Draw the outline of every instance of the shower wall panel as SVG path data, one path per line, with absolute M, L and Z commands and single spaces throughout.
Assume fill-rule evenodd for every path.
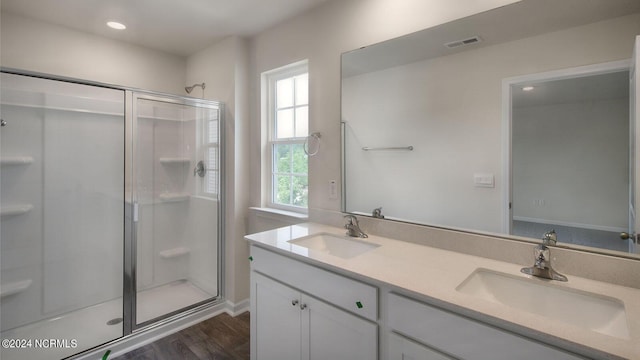
M 1 245 L 2 266 L 1 281 L 2 291 L 1 310 L 3 331 L 122 297 L 124 168 L 124 91 L 2 73 L 2 117 L 8 123 L 1 131 L 1 154 L 2 158 L 0 200 L 2 207 Z
M 141 95 L 134 95 L 137 134 L 135 174 L 136 194 L 140 215 L 136 234 L 136 288 L 137 292 L 136 311 L 137 324 L 141 324 L 213 298 L 218 295 L 219 241 L 218 236 L 219 202 L 218 189 L 208 184 L 218 184 L 217 151 L 219 116 L 219 108 L 210 104 L 202 107 L 188 100 Z M 200 160 L 204 165 L 203 177 L 199 175 L 197 170 Z M 209 148 L 215 148 L 215 158 L 209 159 Z
M 43 104 L 44 94 L 37 94 L 9 87 L 14 80 L 3 75 L 2 80 L 1 109 L 3 118 L 8 123 L 0 132 L 0 144 L 3 163 L 0 169 L 0 204 L 2 211 L 0 231 L 1 280 L 2 294 L 0 307 L 2 331 L 41 319 L 43 276 L 43 228 L 43 207 L 41 182 L 43 178 L 43 146 L 42 142 L 44 111 L 37 106 Z M 23 206 L 26 212 L 22 214 L 10 215 L 5 211 L 12 206 Z M 7 159 L 20 158 L 28 159 L 29 163 L 10 165 Z M 5 288 L 17 285 L 24 289 L 9 296 Z M 28 104 L 32 106 L 22 106 Z
M 103 302 L 121 296 L 122 290 L 122 277 L 113 275 L 122 273 L 123 195 L 123 169 L 124 149 L 122 103 L 119 115 L 56 111 L 46 115 L 44 130 L 44 172 L 45 176 L 44 197 L 44 219 L 43 230 L 45 235 L 44 248 L 44 314 L 55 314 Z
M 139 100 L 138 105 L 138 144 L 137 179 L 140 220 L 137 234 L 137 290 L 144 290 L 188 278 L 189 270 L 189 255 L 173 256 L 182 249 L 188 249 L 187 243 L 189 227 L 190 201 L 193 185 L 191 167 L 195 165 L 195 121 L 184 118 L 182 107 L 174 104 L 145 100 Z

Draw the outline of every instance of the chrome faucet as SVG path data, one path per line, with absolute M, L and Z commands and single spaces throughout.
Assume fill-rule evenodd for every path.
M 557 235 L 554 228 L 550 231 L 545 233 L 543 236 L 542 241 L 543 239 L 543 244 L 548 245 L 555 245 L 557 242 Z
M 377 207 L 379 208 L 375 208 L 372 213 L 372 217 L 382 219 L 384 219 L 384 215 L 382 215 L 382 207 Z
M 359 224 L 357 218 L 353 215 L 347 215 L 343 217 L 348 221 L 345 225 L 345 227 L 347 230 L 346 234 L 349 236 L 354 237 L 366 238 L 369 236 L 366 234 L 360 229 Z
M 542 278 L 566 282 L 568 281 L 567 277 L 557 272 L 552 268 L 551 264 L 550 249 L 544 244 L 539 244 L 534 248 L 535 261 L 534 266 L 530 267 L 522 268 L 520 272 L 530 275 Z

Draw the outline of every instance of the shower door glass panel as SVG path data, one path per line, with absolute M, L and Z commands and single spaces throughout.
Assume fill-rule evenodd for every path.
M 1 284 L 1 321 L 2 339 L 31 339 L 31 346 L 22 349 L 1 347 L 0 354 L 1 359 L 56 359 L 69 356 L 121 337 L 123 333 L 123 307 L 124 149 L 125 128 L 123 91 L 46 79 L 1 73 L 1 116 L 6 123 L 0 129 Z
M 136 124 L 136 161 L 134 165 L 138 219 L 136 227 L 136 304 L 135 308 L 136 326 L 141 326 L 171 315 L 189 307 L 207 302 L 218 296 L 219 208 L 219 107 L 214 104 L 193 103 L 181 98 L 165 98 L 134 93 Z

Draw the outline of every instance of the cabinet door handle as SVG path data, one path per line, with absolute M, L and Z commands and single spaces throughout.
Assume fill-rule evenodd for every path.
M 293 307 L 294 306 L 295 306 L 300 302 L 296 299 L 295 299 L 291 301 Z
M 300 309 L 303 310 L 307 308 L 307 305 L 303 303 L 301 304 L 300 305 Z

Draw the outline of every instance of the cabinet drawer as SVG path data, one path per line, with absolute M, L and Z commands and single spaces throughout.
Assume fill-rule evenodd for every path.
M 423 345 L 410 340 L 394 333 L 389 333 L 389 353 L 388 360 L 455 360 L 455 359 L 444 354 L 435 351 Z
M 419 341 L 438 351 L 464 359 L 485 360 L 500 360 L 525 359 L 537 360 L 541 359 L 568 360 L 585 359 L 578 356 L 493 327 L 396 294 L 390 293 L 388 302 L 389 326 L 397 332 Z
M 286 257 L 256 246 L 251 246 L 252 270 L 262 273 L 307 293 L 315 296 L 327 302 L 370 320 L 377 321 L 377 288 L 337 274 Z

